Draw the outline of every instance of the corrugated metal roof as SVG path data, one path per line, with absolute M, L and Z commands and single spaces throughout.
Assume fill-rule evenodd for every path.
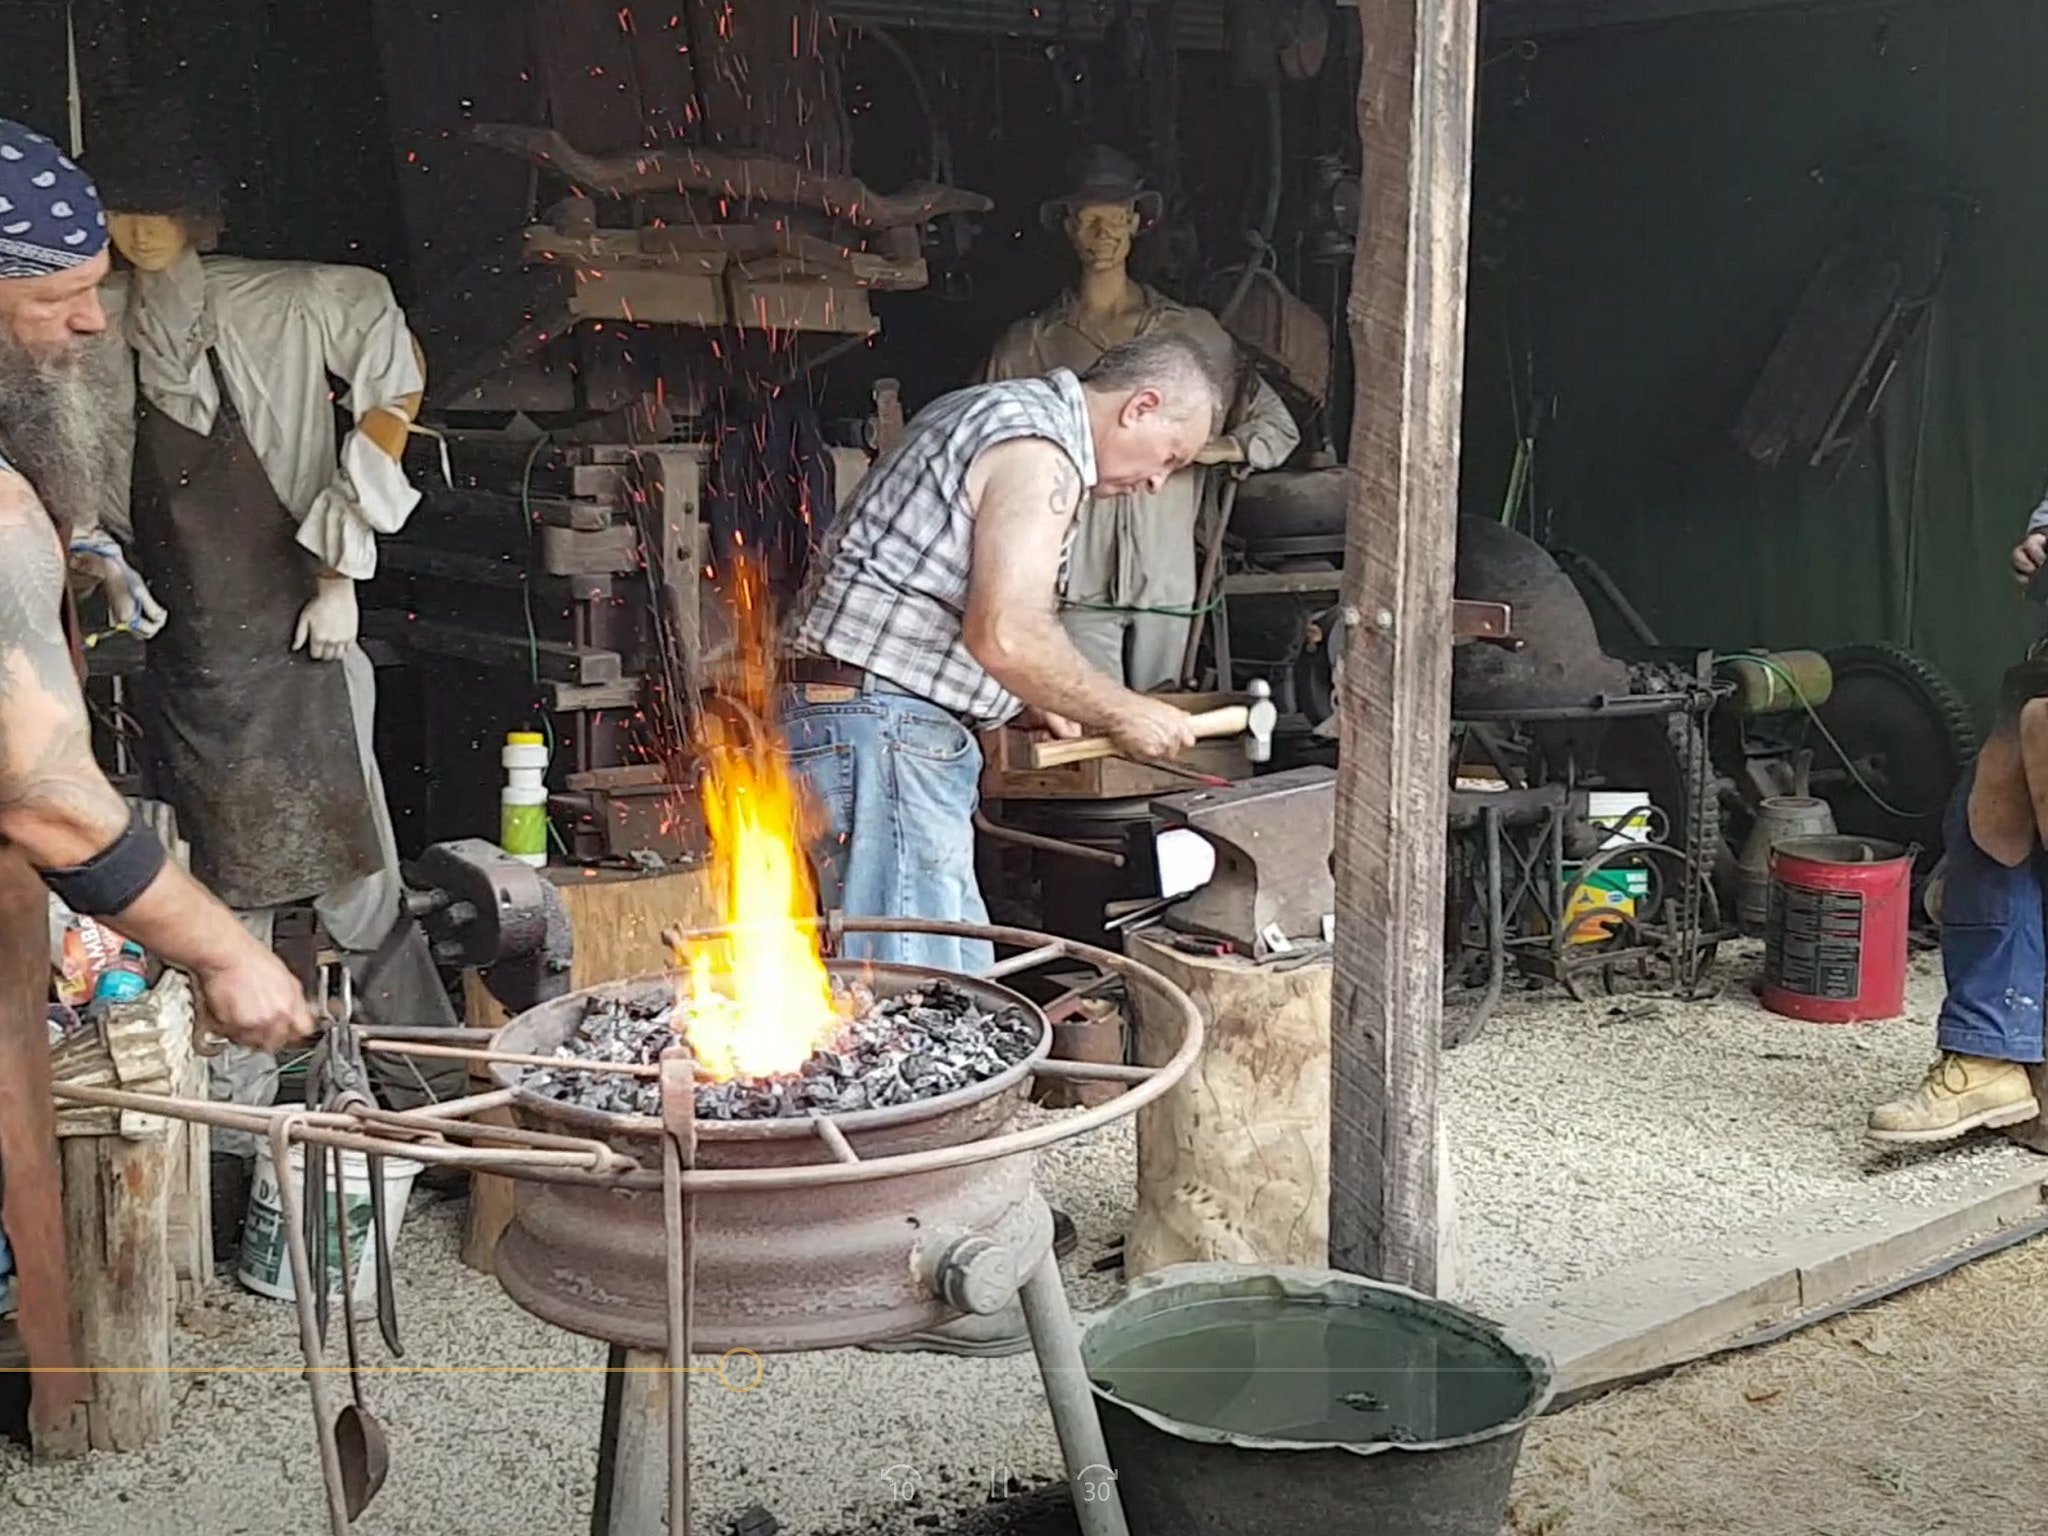
M 909 31 L 920 30 L 976 33 L 1079 42 L 1099 42 L 1118 7 L 1109 0 L 827 0 L 826 10 L 843 21 Z M 1225 0 L 1178 0 L 1176 24 L 1181 48 L 1197 51 L 1219 51 L 1223 48 Z M 1134 0 L 1132 9 L 1141 17 L 1148 8 L 1143 0 Z

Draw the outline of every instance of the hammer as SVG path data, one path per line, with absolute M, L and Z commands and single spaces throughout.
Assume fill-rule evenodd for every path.
M 1263 680 L 1253 680 L 1248 686 L 1249 704 L 1225 706 L 1191 716 L 1197 739 L 1208 739 L 1245 734 L 1248 759 L 1254 763 L 1269 762 L 1277 712 L 1271 698 L 1270 685 Z M 1120 750 L 1108 736 L 1093 736 L 1076 739 L 1035 742 L 1030 750 L 1033 770 L 1062 766 L 1120 754 Z

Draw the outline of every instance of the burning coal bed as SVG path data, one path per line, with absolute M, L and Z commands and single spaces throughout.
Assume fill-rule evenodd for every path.
M 785 1076 L 698 1083 L 695 1114 L 703 1121 L 765 1120 L 886 1108 L 943 1096 L 999 1075 L 1031 1055 L 1040 1041 L 1036 1024 L 1015 1006 L 990 1012 L 958 987 L 940 980 L 878 1002 L 865 984 L 833 982 L 834 1004 L 846 1023 L 831 1045 L 812 1054 L 797 1073 Z M 578 1107 L 622 1115 L 659 1116 L 659 1089 L 652 1079 L 574 1070 L 574 1060 L 654 1064 L 675 1038 L 680 1010 L 686 1030 L 689 1002 L 652 995 L 590 999 L 578 1027 L 556 1051 L 564 1066 L 532 1069 L 523 1080 L 525 1088 Z

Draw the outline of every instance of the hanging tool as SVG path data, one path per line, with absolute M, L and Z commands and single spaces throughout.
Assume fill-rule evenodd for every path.
M 390 1468 L 389 1439 L 381 1423 L 366 1409 L 361 1381 L 359 1348 L 353 1303 L 354 1278 L 349 1227 L 345 1209 L 339 1219 L 342 1307 L 352 1398 L 337 1411 L 333 1431 L 347 1518 L 353 1524 L 384 1485 Z M 345 1190 L 344 1153 L 339 1147 L 331 1149 L 333 1182 L 337 1191 Z M 307 1147 L 309 1162 L 324 1155 L 320 1148 Z M 387 1257 L 380 1265 L 379 1280 L 389 1268 Z

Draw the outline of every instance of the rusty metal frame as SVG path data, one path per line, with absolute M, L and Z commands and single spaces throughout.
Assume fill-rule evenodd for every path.
M 474 1122 L 468 1117 L 515 1102 L 522 1092 L 513 1087 L 403 1113 L 364 1106 L 343 1111 L 237 1105 L 62 1084 L 53 1089 L 59 1101 L 149 1112 L 266 1137 L 280 1172 L 279 1191 L 332 1536 L 346 1536 L 350 1524 L 343 1501 L 323 1351 L 297 1189 L 288 1174 L 291 1144 L 407 1159 L 529 1181 L 664 1191 L 671 1263 L 683 1266 L 669 1315 L 682 1320 L 680 1340 L 671 1339 L 669 1366 L 681 1383 L 689 1345 L 691 1210 L 693 1196 L 715 1192 L 782 1190 L 903 1178 L 1038 1152 L 1061 1142 L 1094 1133 L 1154 1102 L 1178 1084 L 1200 1054 L 1204 1033 L 1200 1012 L 1184 991 L 1140 961 L 1076 941 L 1011 927 L 903 919 L 845 918 L 835 912 L 811 924 L 833 948 L 840 933 L 907 933 L 960 937 L 1018 948 L 983 974 L 993 980 L 1065 958 L 1114 974 L 1180 1020 L 1180 1039 L 1173 1056 L 1157 1067 L 1037 1060 L 1025 1064 L 1033 1076 L 1124 1084 L 1126 1092 L 1072 1116 L 969 1143 L 867 1159 L 860 1158 L 830 1116 L 813 1115 L 807 1125 L 824 1155 L 820 1162 L 768 1168 L 709 1169 L 692 1166 L 695 1136 L 687 1095 L 661 1118 L 616 1116 L 618 1132 L 658 1137 L 663 1166 L 649 1167 L 600 1140 Z M 688 1419 L 672 1413 L 669 1446 L 670 1510 L 688 1510 Z M 1126 1525 L 1112 1490 L 1113 1506 L 1080 1510 L 1091 1535 L 1124 1536 Z M 657 1070 L 667 1091 L 694 1075 L 686 1051 Z M 365 1048 L 403 1052 L 419 1045 L 364 1032 Z M 683 941 L 717 939 L 728 929 L 679 931 Z

